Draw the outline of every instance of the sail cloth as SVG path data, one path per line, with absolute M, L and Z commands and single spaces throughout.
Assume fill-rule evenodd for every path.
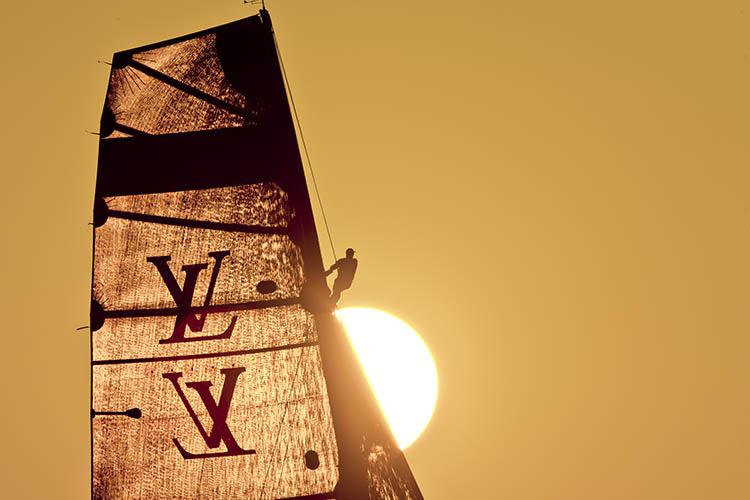
M 409 469 L 387 428 L 338 323 L 325 305 L 328 294 L 313 217 L 268 13 L 262 10 L 260 15 L 187 36 L 115 54 L 103 113 L 94 214 L 94 245 L 91 320 L 93 499 L 228 498 L 422 498 Z

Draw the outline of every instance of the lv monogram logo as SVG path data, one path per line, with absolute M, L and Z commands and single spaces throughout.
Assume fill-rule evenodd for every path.
M 227 451 L 221 452 L 196 454 L 186 451 L 176 438 L 172 438 L 174 443 L 184 459 L 196 459 L 254 454 L 256 450 L 246 450 L 240 447 L 227 424 L 227 419 L 237 380 L 240 374 L 246 370 L 243 366 L 235 368 L 226 368 L 220 370 L 224 377 L 224 382 L 218 402 L 214 399 L 210 389 L 212 385 L 212 381 L 189 382 L 184 385 L 197 392 L 213 423 L 211 431 L 207 432 L 198 418 L 195 411 L 186 396 L 179 382 L 183 374 L 179 372 L 166 373 L 162 376 L 171 382 L 201 435 L 207 446 L 212 449 L 220 447 L 223 441 Z
M 165 339 L 160 339 L 159 343 L 164 344 L 182 342 L 224 339 L 229 338 L 236 324 L 237 316 L 232 317 L 229 325 L 223 333 L 190 337 L 186 337 L 186 328 L 193 332 L 202 332 L 207 314 L 205 310 L 197 315 L 192 305 L 197 281 L 201 271 L 208 268 L 209 263 L 183 265 L 181 269 L 185 274 L 185 280 L 181 288 L 167 263 L 171 260 L 170 256 L 147 257 L 146 261 L 155 265 L 177 306 L 178 312 L 173 332 L 171 336 Z M 210 304 L 223 259 L 231 253 L 227 250 L 207 253 L 215 261 L 204 303 L 203 308 L 207 308 Z

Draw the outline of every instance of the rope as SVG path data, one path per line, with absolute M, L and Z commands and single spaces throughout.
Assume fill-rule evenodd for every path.
M 274 31 L 273 37 L 275 48 L 282 72 L 283 77 L 288 93 L 293 113 L 294 118 L 300 137 L 308 167 L 311 175 L 315 192 L 321 211 L 328 238 L 335 260 L 338 260 L 326 215 L 323 203 L 320 194 L 304 136 L 295 103 L 293 97 L 291 87 L 288 80 L 281 54 L 279 50 L 275 33 Z

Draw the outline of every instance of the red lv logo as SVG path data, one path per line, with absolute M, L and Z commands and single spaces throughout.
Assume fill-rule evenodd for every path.
M 179 372 L 166 373 L 162 376 L 169 380 L 173 385 L 205 442 L 210 449 L 219 448 L 223 441 L 228 450 L 224 452 L 194 454 L 185 450 L 176 438 L 172 438 L 174 443 L 184 459 L 220 457 L 255 454 L 256 450 L 246 450 L 240 447 L 227 425 L 227 419 L 238 376 L 245 371 L 244 367 L 220 369 L 225 378 L 218 403 L 217 403 L 210 391 L 212 381 L 189 382 L 184 385 L 197 392 L 209 415 L 213 422 L 211 431 L 207 432 L 200 421 L 180 385 L 179 380 L 183 374 Z
M 182 270 L 185 274 L 185 280 L 181 289 L 168 264 L 171 258 L 170 256 L 160 256 L 156 257 L 147 257 L 146 261 L 155 265 L 177 306 L 178 312 L 173 333 L 169 338 L 159 340 L 160 344 L 230 338 L 238 316 L 233 316 L 229 325 L 225 331 L 219 334 L 190 337 L 185 336 L 187 326 L 193 332 L 202 332 L 207 313 L 204 309 L 198 316 L 192 306 L 193 298 L 198 277 L 201 271 L 208 268 L 209 263 L 183 265 Z M 215 261 L 204 303 L 203 308 L 207 308 L 210 303 L 223 259 L 231 253 L 227 250 L 207 253 Z

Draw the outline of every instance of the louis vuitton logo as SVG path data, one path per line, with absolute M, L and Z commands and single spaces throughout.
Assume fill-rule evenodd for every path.
M 212 381 L 189 382 L 184 385 L 197 392 L 212 421 L 212 426 L 210 432 L 205 429 L 188 399 L 179 382 L 182 372 L 164 373 L 163 377 L 171 382 L 206 444 L 209 448 L 214 449 L 220 447 L 223 442 L 227 451 L 221 452 L 196 454 L 186 451 L 177 438 L 173 438 L 174 443 L 184 459 L 191 459 L 255 454 L 256 450 L 245 450 L 237 442 L 227 424 L 227 419 L 237 380 L 240 374 L 246 370 L 244 367 L 226 368 L 220 370 L 224 377 L 224 383 L 222 387 L 218 402 L 214 398 L 210 389 L 212 385 Z
M 176 304 L 178 311 L 172 336 L 158 341 L 162 344 L 193 341 L 225 339 L 230 337 L 237 321 L 237 316 L 232 317 L 229 325 L 224 332 L 218 334 L 186 337 L 186 328 L 193 332 L 202 332 L 207 314 L 205 310 L 210 304 L 223 259 L 230 254 L 229 250 L 207 253 L 214 260 L 214 264 L 203 306 L 204 310 L 198 315 L 192 306 L 193 299 L 198 278 L 201 272 L 209 267 L 209 263 L 183 265 L 181 269 L 185 274 L 184 284 L 180 287 L 175 276 L 169 266 L 170 256 L 147 257 L 146 261 L 151 263 L 156 267 Z

